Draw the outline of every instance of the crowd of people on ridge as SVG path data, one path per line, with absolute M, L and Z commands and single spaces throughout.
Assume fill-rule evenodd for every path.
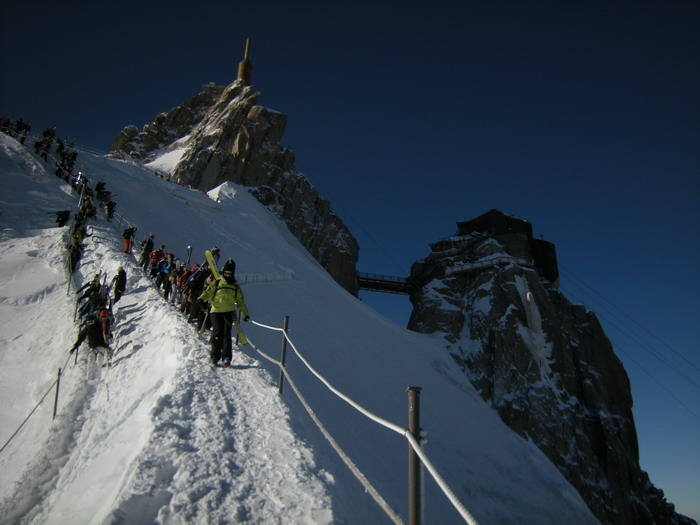
M 4 115 L 0 120 L 0 132 L 4 133 L 18 140 L 23 145 L 31 130 L 31 125 L 27 122 L 20 118 L 14 123 Z
M 155 236 L 151 233 L 140 243 L 137 264 L 152 279 L 157 290 L 162 293 L 164 300 L 173 305 L 200 332 L 210 329 L 211 359 L 213 364 L 229 367 L 232 359 L 233 327 L 238 325 L 238 313 L 243 316 L 243 321 L 249 321 L 249 313 L 241 290 L 235 278 L 235 262 L 231 259 L 227 260 L 217 278 L 206 262 L 188 267 L 189 261 L 182 261 L 162 245 L 154 247 Z M 76 314 L 82 321 L 77 341 L 70 351 L 75 351 L 86 338 L 93 352 L 103 353 L 109 363 L 111 335 L 110 328 L 114 320 L 112 305 L 116 304 L 125 292 L 127 277 L 122 264 L 116 275 L 108 286 L 106 275 L 97 274 L 93 280 L 77 292 L 85 292 L 76 300 Z M 82 241 L 87 236 L 82 219 L 94 219 L 97 211 L 92 203 L 93 193 L 85 181 L 84 198 L 71 231 L 72 247 L 79 246 L 82 254 Z M 121 234 L 124 244 L 122 251 L 133 256 L 137 227 L 129 225 Z M 109 196 L 104 183 L 100 181 L 95 187 L 94 195 L 103 199 L 105 219 L 112 219 L 112 212 L 104 199 Z M 220 255 L 218 247 L 214 246 L 211 251 L 214 261 L 218 263 Z M 242 332 L 237 328 L 238 343 L 243 344 L 247 342 Z M 71 273 L 76 268 L 71 258 Z
M 177 308 L 200 333 L 206 329 L 211 331 L 210 342 L 211 346 L 210 357 L 213 364 L 229 367 L 232 359 L 233 327 L 237 327 L 237 343 L 246 344 L 245 336 L 237 326 L 241 315 L 246 322 L 251 319 L 241 290 L 235 278 L 235 263 L 232 258 L 226 261 L 220 274 L 211 271 L 207 262 L 189 267 L 189 253 L 187 263 L 178 259 L 162 245 L 154 250 L 154 236 L 151 232 L 141 243 L 138 264 L 153 280 L 157 289 L 163 293 L 163 298 Z M 97 218 L 97 210 L 93 198 L 100 203 L 106 220 L 111 220 L 116 206 L 104 182 L 99 180 L 92 189 L 89 179 L 81 172 L 73 173 L 77 152 L 66 149 L 73 144 L 57 138 L 55 128 L 47 128 L 34 144 L 35 153 L 48 163 L 52 145 L 56 143 L 56 176 L 69 183 L 80 197 L 78 207 L 68 233 L 67 250 L 67 265 L 69 276 L 75 272 L 83 254 L 86 240 L 91 236 L 87 229 L 87 222 Z M 114 322 L 113 307 L 126 292 L 127 276 L 124 267 L 120 265 L 116 274 L 107 285 L 107 273 L 99 273 L 89 282 L 78 289 L 74 317 L 80 320 L 77 338 L 69 353 L 75 352 L 83 342 L 87 341 L 93 357 L 101 353 L 104 357 L 104 363 L 109 363 L 113 337 L 111 328 Z M 24 144 L 32 127 L 21 119 L 14 123 L 4 116 L 0 121 L 0 130 Z M 125 253 L 132 255 L 137 228 L 131 225 L 122 232 Z M 71 210 L 48 212 L 56 215 L 56 227 L 64 227 L 70 220 Z M 211 251 L 217 265 L 220 256 L 218 247 L 214 246 Z
M 189 253 L 187 262 L 180 260 L 162 244 L 154 250 L 154 236 L 151 232 L 141 243 L 138 264 L 153 281 L 157 289 L 162 292 L 163 298 L 177 308 L 199 332 L 207 328 L 211 330 L 211 347 L 210 356 L 213 364 L 217 364 L 221 361 L 223 367 L 229 367 L 232 357 L 232 347 L 233 327 L 237 327 L 239 314 L 243 316 L 243 321 L 250 321 L 249 313 L 241 290 L 235 278 L 235 262 L 228 258 L 217 278 L 206 262 L 188 267 L 191 253 Z M 129 253 L 130 242 L 127 237 L 133 237 L 134 232 L 128 229 L 123 232 L 125 244 L 125 252 Z M 220 257 L 219 247 L 214 246 L 211 251 L 214 260 L 217 265 Z M 244 334 L 237 328 L 238 343 L 247 343 Z

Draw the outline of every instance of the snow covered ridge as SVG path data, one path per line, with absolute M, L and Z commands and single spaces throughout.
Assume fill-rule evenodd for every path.
M 165 303 L 128 255 L 120 252 L 122 227 L 98 218 L 74 283 L 80 284 L 100 270 L 112 276 L 121 262 L 128 273 L 127 293 L 116 306 L 114 367 L 103 370 L 100 380 L 86 381 L 81 362 L 64 370 L 57 419 L 51 424 L 51 406 L 44 404 L 0 456 L 0 521 L 11 523 L 233 523 L 384 523 L 387 518 L 340 461 L 292 395 L 277 395 L 275 369 L 246 346 L 235 352 L 231 370 L 212 369 L 206 358 L 208 347 L 176 311 Z M 118 212 L 138 228 L 139 238 L 153 231 L 157 241 L 181 257 L 189 244 L 197 255 L 216 243 L 224 257 L 234 257 L 241 275 L 289 275 L 289 279 L 246 281 L 242 286 L 253 320 L 276 327 L 289 315 L 291 335 L 310 363 L 340 390 L 376 415 L 394 422 L 406 416 L 406 386 L 422 386 L 422 425 L 429 437 L 424 449 L 456 495 L 481 523 L 596 523 L 579 496 L 539 451 L 506 428 L 431 337 L 412 333 L 385 319 L 339 287 L 278 220 L 240 187 L 230 185 L 221 204 L 198 192 L 175 186 L 126 163 L 80 154 L 77 166 L 95 181 L 102 178 L 114 195 Z M 55 379 L 77 334 L 63 266 L 63 230 L 54 227 L 49 211 L 74 208 L 77 200 L 41 161 L 11 139 L 0 136 L 0 172 L 6 188 L 0 201 L 0 437 L 3 444 Z M 323 424 L 395 511 L 406 519 L 406 440 L 366 420 L 329 392 L 293 358 L 286 367 Z M 460 523 L 460 516 L 436 486 L 426 476 L 423 509 L 428 522 Z M 280 343 L 279 334 L 248 324 L 244 327 L 257 346 L 274 354 Z

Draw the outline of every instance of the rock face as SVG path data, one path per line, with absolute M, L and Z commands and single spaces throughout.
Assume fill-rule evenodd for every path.
M 637 437 L 632 412 L 632 399 L 628 377 L 594 314 L 570 302 L 555 288 L 558 278 L 554 248 L 533 240 L 529 223 L 493 210 L 473 221 L 459 224 L 456 236 L 433 244 L 430 256 L 412 266 L 411 280 L 420 286 L 411 296 L 414 309 L 408 326 L 414 331 L 443 334 L 447 350 L 468 376 L 483 398 L 492 405 L 511 428 L 537 445 L 579 491 L 591 510 L 605 524 L 695 523 L 675 513 L 673 505 L 666 502 L 662 492 L 654 487 L 639 465 Z
M 112 155 L 123 157 L 125 155 L 138 160 L 147 160 L 157 156 L 179 139 L 188 135 L 194 127 L 203 117 L 222 92 L 223 88 L 212 85 L 204 86 L 203 91 L 167 113 L 161 113 L 156 116 L 153 123 L 147 124 L 141 131 L 135 126 L 126 126 L 114 140 L 111 146 Z
M 357 296 L 358 288 L 356 266 L 360 247 L 345 225 L 331 209 L 329 202 L 321 197 L 294 165 L 294 153 L 280 144 L 287 120 L 286 116 L 257 105 L 258 93 L 242 82 L 237 81 L 227 87 L 207 86 L 202 92 L 171 111 L 158 115 L 153 123 L 147 125 L 140 131 L 133 126 L 126 127 L 113 142 L 111 155 L 126 156 L 148 162 L 166 153 L 180 153 L 180 159 L 171 176 L 176 182 L 206 191 L 228 181 L 247 186 L 253 195 L 286 223 L 292 233 L 341 286 Z

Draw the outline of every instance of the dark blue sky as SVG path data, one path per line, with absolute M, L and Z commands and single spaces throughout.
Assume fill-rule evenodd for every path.
M 556 244 L 564 294 L 598 313 L 631 377 L 643 466 L 679 509 L 700 519 L 700 465 L 700 392 L 677 373 L 678 369 L 700 383 L 699 321 L 700 161 L 700 4 L 695 1 L 622 2 L 572 1 L 302 2 L 257 0 L 253 2 L 120 2 L 104 7 L 95 2 L 13 3 L 3 7 L 1 114 L 30 121 L 36 131 L 49 124 L 81 144 L 104 152 L 124 125 L 142 126 L 199 91 L 201 84 L 232 82 L 248 36 L 252 38 L 253 82 L 261 93 L 260 104 L 290 116 L 283 144 L 296 152 L 296 165 L 328 199 L 361 242 L 361 271 L 405 276 L 414 260 L 428 255 L 429 243 L 455 233 L 457 223 L 496 208 L 532 222 L 534 233 Z M 402 297 L 365 294 L 364 300 L 403 323 L 410 307 Z M 672 362 L 675 372 L 652 353 Z

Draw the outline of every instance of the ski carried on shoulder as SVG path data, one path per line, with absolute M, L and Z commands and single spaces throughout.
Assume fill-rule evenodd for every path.
M 205 254 L 205 260 L 215 279 L 219 279 L 220 275 L 218 271 L 216 262 L 211 251 L 206 249 Z

